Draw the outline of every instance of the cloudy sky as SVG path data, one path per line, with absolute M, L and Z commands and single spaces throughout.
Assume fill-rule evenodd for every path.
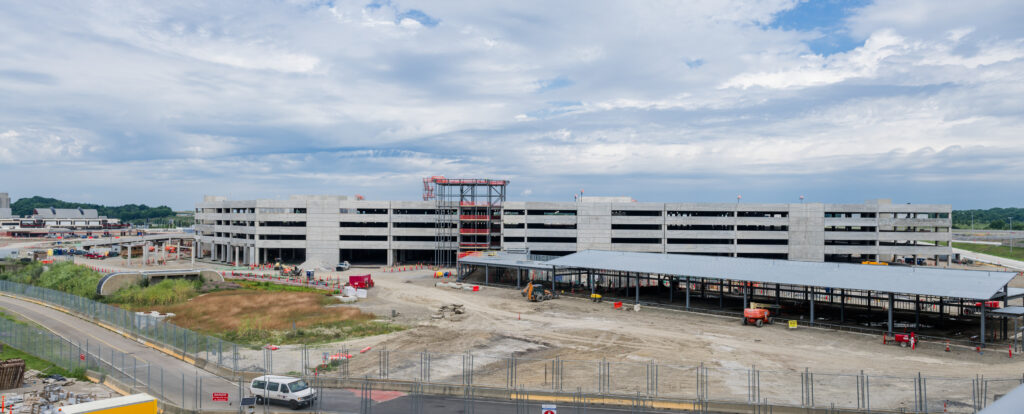
M 801 194 L 811 201 L 857 202 L 878 197 L 913 203 L 951 203 L 956 208 L 1024 205 L 1024 9 L 1018 1 L 839 0 L 579 1 L 293 1 L 137 2 L 121 0 L 52 2 L 0 1 L 0 189 L 17 198 L 35 195 L 109 204 L 132 202 L 190 208 L 206 193 L 241 199 L 286 197 L 290 194 L 363 194 L 369 199 L 419 199 L 423 176 L 508 178 L 511 200 L 570 200 L 582 187 L 588 195 L 629 195 L 641 201 L 715 201 L 796 202 Z

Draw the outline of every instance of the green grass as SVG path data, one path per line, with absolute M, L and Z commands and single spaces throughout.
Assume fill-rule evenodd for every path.
M 1011 259 L 1024 261 L 1024 245 L 1015 245 L 1011 255 L 1011 250 L 1009 246 L 1004 246 L 988 245 L 968 243 L 962 243 L 954 242 L 952 247 L 979 253 Z
M 238 329 L 213 334 L 229 341 L 250 346 L 259 346 L 267 343 L 280 345 L 291 344 L 321 344 L 348 340 L 363 337 L 379 335 L 405 330 L 402 326 L 378 321 L 352 320 L 319 325 L 314 327 L 300 328 L 293 330 L 274 330 L 261 328 L 259 321 L 247 320 Z
M 125 308 L 131 308 L 167 305 L 172 305 L 185 302 L 198 295 L 199 282 L 181 279 L 169 279 L 150 286 L 135 285 L 119 290 L 105 300 L 106 302 L 119 305 Z
M 75 378 L 81 380 L 88 380 L 85 376 L 85 368 L 77 368 L 71 371 L 61 368 L 50 362 L 31 355 L 17 349 L 4 345 L 3 350 L 0 354 L 0 360 L 19 358 L 25 360 L 28 368 L 37 370 L 47 374 L 56 374 L 71 378 Z
M 45 265 L 35 262 L 13 272 L 0 274 L 0 279 L 10 280 L 15 282 L 47 288 L 72 294 L 96 300 L 96 286 L 103 275 L 86 267 L 69 262 Z
M 233 281 L 246 289 L 252 290 L 274 292 L 303 292 L 326 293 L 326 291 L 300 286 L 276 284 L 270 282 L 242 281 Z

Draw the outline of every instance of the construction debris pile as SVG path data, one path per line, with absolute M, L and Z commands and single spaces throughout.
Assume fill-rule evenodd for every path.
M 432 319 L 444 319 L 446 318 L 453 321 L 462 319 L 456 315 L 461 315 L 465 314 L 465 310 L 463 304 L 452 304 L 450 305 L 443 305 L 439 308 L 438 312 L 432 315 Z
M 26 387 L 26 390 L 15 393 L 4 393 L 1 398 L 4 406 L 2 412 L 13 414 L 57 414 L 63 406 L 110 398 L 113 394 L 97 393 L 95 384 L 81 384 L 85 387 L 77 386 L 76 380 L 58 375 L 48 375 L 35 370 L 29 370 L 24 373 L 22 382 L 16 388 Z M 87 388 L 92 388 L 91 392 L 82 390 Z M 70 389 L 73 387 L 79 390 L 77 391 Z

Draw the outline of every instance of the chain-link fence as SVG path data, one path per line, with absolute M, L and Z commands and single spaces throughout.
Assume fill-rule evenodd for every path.
M 57 336 L 50 332 L 0 319 L 0 340 L 69 370 L 81 367 L 99 372 L 132 390 L 143 391 L 191 411 L 225 408 L 212 403 L 212 394 L 248 395 L 248 380 L 267 372 L 305 378 L 322 389 L 330 411 L 365 411 L 377 405 L 399 405 L 373 397 L 373 391 L 400 392 L 405 409 L 418 410 L 430 398 L 464 401 L 503 400 L 512 407 L 528 407 L 538 398 L 581 403 L 688 409 L 699 411 L 719 405 L 808 407 L 849 410 L 904 410 L 914 412 L 975 412 L 1023 382 L 1024 378 L 931 378 L 923 376 L 899 377 L 853 373 L 765 370 L 756 366 L 740 367 L 711 364 L 686 365 L 614 360 L 584 360 L 524 357 L 516 354 L 494 355 L 402 351 L 383 348 L 355 350 L 336 345 L 283 347 L 277 350 L 250 348 L 181 328 L 164 321 L 61 292 L 0 280 L 0 290 L 58 306 L 136 338 L 144 338 L 177 358 L 205 368 L 170 371 L 99 342 Z M 365 395 L 350 391 L 364 386 Z

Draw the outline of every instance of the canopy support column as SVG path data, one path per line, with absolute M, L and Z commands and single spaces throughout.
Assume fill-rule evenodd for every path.
M 673 302 L 674 292 L 676 284 L 676 281 L 674 276 L 669 278 L 669 284 L 669 300 L 670 304 L 671 303 Z M 659 280 L 659 286 L 660 284 L 660 278 Z
M 915 298 L 915 330 L 920 328 L 920 295 L 916 295 Z
M 810 297 L 810 326 L 814 326 L 815 316 L 815 295 L 812 293 Z
M 719 300 L 720 308 L 724 308 L 724 285 L 722 280 L 720 278 L 719 283 Z
M 636 273 L 635 298 L 635 305 L 639 305 L 639 294 L 640 274 Z
M 891 336 L 893 333 L 893 314 L 894 298 L 892 293 L 888 293 L 888 331 Z
M 845 322 L 845 289 L 841 289 L 840 292 L 840 322 L 841 324 Z
M 748 308 L 748 301 L 746 285 L 742 287 L 743 293 L 743 308 L 746 309 Z
M 984 348 L 986 340 L 985 322 L 986 316 L 986 303 L 982 302 L 981 310 L 980 327 L 980 333 L 981 347 Z
M 686 279 L 686 292 L 685 303 L 686 309 L 690 309 L 690 279 L 688 276 Z

